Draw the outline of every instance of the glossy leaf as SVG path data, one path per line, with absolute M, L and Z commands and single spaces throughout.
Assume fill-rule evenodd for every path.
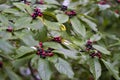
M 98 50 L 104 54 L 110 55 L 110 51 L 109 51 L 103 47 L 98 45 L 93 45 L 94 48 Z
M 66 75 L 70 78 L 73 78 L 74 74 L 74 72 L 73 72 L 71 67 L 69 63 L 66 61 L 60 58 L 59 58 L 57 63 L 55 65 L 56 69 L 61 73 Z
M 86 30 L 84 24 L 83 25 L 77 17 L 72 17 L 74 18 L 70 19 L 72 26 L 73 29 L 76 34 L 79 34 L 83 37 L 85 37 L 86 33 Z
M 50 70 L 49 63 L 48 62 L 42 59 L 39 59 L 38 64 L 38 70 L 39 74 L 42 79 L 43 80 L 50 80 L 52 73 L 51 68 Z
M 96 80 L 98 80 L 101 75 L 101 70 L 102 72 L 101 67 L 101 66 L 97 58 L 93 58 L 95 59 L 91 59 L 89 64 L 90 70 L 93 75 L 95 79 Z
M 118 71 L 114 69 L 113 65 L 112 64 L 108 62 L 103 59 L 102 60 L 104 64 L 108 70 L 114 77 L 116 80 L 120 80 L 120 77 L 118 75 Z
M 34 51 L 33 49 L 29 47 L 22 46 L 16 50 L 17 55 L 16 58 L 18 58 L 23 56 Z
M 67 22 L 69 18 L 67 15 L 63 14 L 58 14 L 56 15 L 58 22 L 63 23 Z
M 11 80 L 22 80 L 19 76 L 10 69 L 6 67 L 5 70 L 10 79 Z

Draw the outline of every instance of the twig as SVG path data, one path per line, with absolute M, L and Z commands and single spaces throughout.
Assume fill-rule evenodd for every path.
M 43 79 L 38 79 L 36 75 L 35 76 L 34 71 L 31 65 L 31 60 L 29 60 L 28 65 L 29 68 L 31 72 L 31 74 L 34 79 L 35 80 L 41 80 Z

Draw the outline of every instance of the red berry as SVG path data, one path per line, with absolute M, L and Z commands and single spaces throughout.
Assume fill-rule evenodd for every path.
M 120 0 L 117 0 L 118 3 L 120 3 Z
M 36 13 L 34 13 L 30 16 L 34 19 L 37 17 Z
M 43 47 L 43 43 L 41 42 L 39 42 L 39 46 L 42 48 Z
M 53 41 L 60 43 L 61 43 L 61 39 L 62 41 L 61 37 L 55 37 L 54 36 Z
M 47 56 L 52 57 L 54 55 L 51 51 L 51 53 L 48 53 Z
M 46 52 L 44 51 L 43 50 L 42 55 L 45 55 L 46 57 Z
M 13 28 L 9 26 L 6 30 L 6 31 L 11 32 L 13 31 Z
M 91 53 L 90 55 L 93 59 L 96 55 L 96 53 Z
M 74 17 L 76 14 L 76 12 L 72 10 L 71 13 Z
M 99 59 L 103 57 L 102 56 L 100 52 L 99 51 L 96 55 Z
M 37 12 L 41 12 L 39 8 L 35 8 L 34 11 Z
M 42 17 L 44 15 L 42 13 L 38 13 L 38 16 Z
M 119 14 L 119 10 L 115 10 L 114 12 L 118 14 Z
M 87 43 L 88 44 L 92 44 L 92 41 L 88 40 Z

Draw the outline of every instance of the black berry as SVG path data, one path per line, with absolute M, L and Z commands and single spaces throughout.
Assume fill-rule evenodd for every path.
M 99 52 L 94 52 L 89 55 L 93 58 L 95 57 L 95 56 L 99 58 L 100 60 L 102 58 L 102 54 L 98 51 Z
M 116 0 L 117 3 L 120 3 L 120 0 Z
M 40 17 L 44 16 L 43 15 L 42 12 L 39 10 L 41 9 L 35 8 L 34 11 L 31 16 L 33 19 L 37 19 L 35 18 L 39 16 Z
M 85 46 L 86 46 L 86 49 L 87 51 L 95 49 L 92 47 L 92 42 L 89 40 L 88 40 Z
M 62 12 L 63 11 L 67 10 L 67 6 L 62 5 L 61 8 Z
M 3 62 L 1 60 L 0 62 L 0 68 L 4 67 L 3 66 Z

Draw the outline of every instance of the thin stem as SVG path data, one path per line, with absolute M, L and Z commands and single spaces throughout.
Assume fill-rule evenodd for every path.
M 31 72 L 31 74 L 34 79 L 35 80 L 41 80 L 43 79 L 38 79 L 36 75 L 35 76 L 34 71 L 31 64 L 31 59 L 28 63 L 28 66 Z

